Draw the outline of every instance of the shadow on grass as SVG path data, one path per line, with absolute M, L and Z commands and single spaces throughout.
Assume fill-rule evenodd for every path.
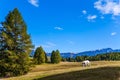
M 120 67 L 103 67 L 101 68 L 90 69 L 77 71 L 66 73 L 60 74 L 49 76 L 36 79 L 33 80 L 119 80 L 120 74 Z

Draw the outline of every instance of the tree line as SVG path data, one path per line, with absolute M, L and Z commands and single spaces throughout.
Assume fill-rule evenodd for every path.
M 114 60 L 112 61 L 119 60 L 120 60 L 120 52 L 113 52 L 109 53 L 99 54 L 98 55 L 92 56 L 85 56 L 87 55 L 81 56 L 77 56 L 74 58 L 69 58 L 71 57 L 67 58 L 62 58 L 62 61 L 77 62 L 80 62 L 86 60 L 95 61 L 99 61 L 104 60 L 109 61 Z

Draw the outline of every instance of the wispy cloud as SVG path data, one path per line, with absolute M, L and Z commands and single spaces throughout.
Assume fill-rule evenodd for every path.
M 76 43 L 70 40 L 67 40 L 69 44 L 73 44 L 72 45 Z
M 116 32 L 112 32 L 111 35 L 111 36 L 115 36 L 117 33 Z
M 54 27 L 54 29 L 59 30 L 63 30 L 63 28 L 59 27 Z
M 39 7 L 39 0 L 28 0 L 29 3 L 36 7 Z
M 101 12 L 103 14 L 111 14 L 115 16 L 120 16 L 120 1 L 118 0 L 98 0 L 98 1 L 94 3 L 94 8 L 95 8 Z
M 83 14 L 87 14 L 87 11 L 85 10 L 82 11 Z
M 46 42 L 46 44 L 51 46 L 55 46 L 57 45 L 51 42 Z
M 56 46 L 57 45 L 51 42 L 47 42 L 41 46 L 45 47 L 43 48 L 51 48 Z
M 87 17 L 88 21 L 92 21 L 96 19 L 97 17 L 97 15 L 90 15 Z

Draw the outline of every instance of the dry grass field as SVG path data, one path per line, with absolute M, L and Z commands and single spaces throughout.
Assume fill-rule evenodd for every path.
M 120 61 L 93 61 L 95 62 L 91 62 L 91 66 L 89 67 L 82 67 L 81 63 L 79 62 L 62 62 L 59 64 L 49 64 L 37 65 L 31 69 L 31 71 L 27 74 L 22 76 L 14 77 L 3 79 L 1 80 L 119 80 L 120 74 Z

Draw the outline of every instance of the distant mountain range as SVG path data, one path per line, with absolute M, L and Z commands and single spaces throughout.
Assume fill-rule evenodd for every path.
M 73 58 L 77 56 L 85 56 L 83 55 L 90 56 L 94 56 L 98 54 L 101 54 L 113 52 L 120 52 L 120 49 L 116 49 L 114 50 L 111 48 L 103 48 L 105 49 L 101 49 L 90 51 L 86 51 L 78 53 L 69 53 L 71 52 L 65 53 L 60 53 L 62 57 L 66 58 L 69 57 Z M 34 55 L 34 51 L 31 51 L 33 52 L 29 55 L 32 56 Z M 47 53 L 47 56 L 51 56 L 51 53 Z

